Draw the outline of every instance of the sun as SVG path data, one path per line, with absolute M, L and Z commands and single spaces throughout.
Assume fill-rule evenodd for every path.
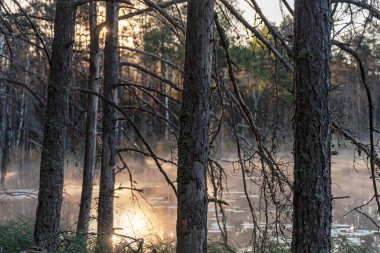
M 113 235 L 112 238 L 112 240 L 113 244 L 117 244 L 120 240 L 120 239 L 117 235 Z
M 116 221 L 116 226 L 121 228 L 123 230 L 119 233 L 131 235 L 133 234 L 136 235 L 141 236 L 148 233 L 150 230 L 150 223 L 147 217 L 140 213 L 135 213 L 133 214 L 125 214 L 120 217 L 119 221 Z

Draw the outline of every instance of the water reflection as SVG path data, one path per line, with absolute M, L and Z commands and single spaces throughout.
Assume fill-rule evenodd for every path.
M 137 160 L 128 164 L 133 176 L 136 188 L 143 190 L 143 193 L 126 189 L 124 187 L 131 187 L 128 172 L 120 172 L 117 177 L 116 188 L 121 190 L 116 190 L 115 207 L 114 213 L 116 233 L 155 242 L 159 240 L 170 241 L 175 241 L 176 197 L 150 159 L 141 162 Z M 332 237 L 336 238 L 343 235 L 356 244 L 368 244 L 376 248 L 380 248 L 380 241 L 378 236 L 373 236 L 377 228 L 370 220 L 357 212 L 352 212 L 346 215 L 350 210 L 367 202 L 373 195 L 369 172 L 364 162 L 359 159 L 353 160 L 353 151 L 346 150 L 333 157 L 333 192 L 335 197 L 344 196 L 350 196 L 350 198 L 334 200 Z M 34 217 L 36 207 L 36 191 L 38 176 L 36 172 L 38 168 L 38 162 L 33 162 L 22 172 L 15 171 L 7 180 L 7 194 L 0 194 L 0 208 L 2 215 L 2 221 L 18 217 Z M 229 180 L 228 182 L 229 188 L 226 201 L 230 204 L 224 209 L 227 219 L 226 228 L 230 239 L 240 245 L 246 245 L 251 239 L 251 234 L 255 226 L 253 222 L 242 185 L 242 174 L 232 175 L 232 165 L 224 163 Z M 62 213 L 62 224 L 65 229 L 75 229 L 78 214 L 81 189 L 80 184 L 80 170 L 74 169 L 71 164 L 67 164 Z M 210 203 L 208 225 L 210 238 L 216 239 L 220 238 L 220 228 L 217 222 L 222 216 L 215 216 L 215 203 Z M 380 223 L 380 216 L 375 213 L 375 206 L 371 204 L 360 210 L 366 213 L 376 222 Z M 249 197 L 254 205 L 258 204 L 260 193 L 255 187 L 250 186 Z M 94 188 L 94 197 L 92 215 L 96 217 L 98 187 L 97 183 Z M 288 243 L 292 224 L 285 224 L 283 229 L 290 232 L 284 238 L 276 237 L 284 243 Z M 176 167 L 166 167 L 169 176 L 174 180 L 176 172 Z M 257 213 L 257 217 L 262 217 L 258 224 L 264 228 L 264 213 Z M 91 230 L 96 231 L 96 219 L 91 222 Z M 277 231 L 268 231 L 269 236 L 275 236 Z M 256 178 L 250 178 L 248 182 Z

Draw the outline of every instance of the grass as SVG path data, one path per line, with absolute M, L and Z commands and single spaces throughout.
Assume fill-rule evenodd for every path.
M 34 244 L 33 236 L 34 224 L 32 220 L 24 219 L 19 218 L 19 219 L 8 222 L 4 224 L 0 224 L 0 253 L 18 253 L 24 250 L 31 249 Z
M 345 237 L 343 236 L 341 236 L 339 237 L 333 241 L 333 248 L 332 252 L 335 253 L 368 253 L 379 252 L 378 250 L 369 248 L 367 247 L 357 245 L 349 240 Z
M 226 244 L 222 242 L 215 242 L 209 241 L 208 244 L 208 253 L 237 253 L 238 251 L 230 245 Z
M 34 224 L 32 220 L 20 218 L 0 225 L 0 253 L 18 253 L 35 248 L 33 237 L 33 232 Z M 64 253 L 68 252 L 73 253 L 92 253 L 96 251 L 96 235 L 94 234 L 89 236 L 87 241 L 88 243 L 86 247 L 82 240 L 76 236 L 73 232 L 61 233 L 59 249 L 54 253 Z M 333 253 L 365 253 L 380 252 L 374 249 L 364 248 L 353 243 L 345 237 L 340 237 L 333 240 Z M 170 242 L 158 241 L 154 243 L 145 243 L 142 252 L 140 250 L 138 253 L 175 253 L 175 242 Z M 230 245 L 219 242 L 213 242 L 209 241 L 208 246 L 208 253 L 250 253 L 250 250 L 237 250 Z M 136 249 L 137 248 L 136 243 L 131 245 L 131 241 L 124 238 L 120 238 L 115 246 L 115 253 L 137 253 Z M 262 249 L 259 252 L 272 253 L 288 253 L 290 252 L 289 248 L 274 247 L 272 245 L 270 248 Z

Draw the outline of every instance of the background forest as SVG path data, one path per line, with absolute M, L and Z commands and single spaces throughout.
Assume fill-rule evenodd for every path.
M 181 122 L 185 72 L 186 36 L 188 1 L 125 0 L 100 2 L 85 0 L 0 0 L 0 158 L 1 164 L 0 189 L 0 252 L 39 252 L 43 249 L 56 252 L 175 252 L 176 232 L 177 197 L 182 194 L 178 187 L 177 173 Z M 263 13 L 257 1 L 217 0 L 215 4 L 215 16 L 209 19 L 213 22 L 210 103 L 209 107 L 207 173 L 206 226 L 209 252 L 291 252 L 293 202 L 293 127 L 295 123 L 294 52 L 294 5 L 284 0 L 272 0 L 274 8 L 282 8 L 282 23 L 272 23 L 270 13 Z M 330 97 L 332 173 L 332 252 L 380 252 L 380 206 L 377 188 L 379 178 L 380 74 L 380 1 L 332 0 L 331 5 L 331 76 Z M 254 14 L 249 16 L 242 6 L 248 6 Z

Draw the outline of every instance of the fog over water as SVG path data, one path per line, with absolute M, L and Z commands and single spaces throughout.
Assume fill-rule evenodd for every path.
M 128 190 L 131 186 L 129 173 L 125 171 L 118 173 L 116 182 L 115 207 L 114 212 L 116 233 L 153 241 L 157 239 L 168 241 L 175 241 L 176 199 L 174 194 L 156 167 L 151 159 L 125 157 L 132 175 L 135 187 L 143 192 Z M 334 197 L 342 197 L 349 196 L 349 198 L 336 199 L 334 203 L 333 216 L 334 228 L 342 226 L 351 231 L 350 236 L 361 238 L 360 231 L 373 231 L 377 228 L 369 219 L 355 211 L 349 212 L 356 207 L 368 202 L 374 196 L 369 172 L 362 157 L 352 150 L 340 150 L 338 155 L 332 157 L 333 193 Z M 39 162 L 35 160 L 24 165 L 21 172 L 17 165 L 12 165 L 8 174 L 6 183 L 7 191 L 0 194 L 0 202 L 1 222 L 22 217 L 34 217 L 37 203 L 36 198 L 38 183 L 38 174 Z M 223 162 L 228 178 L 228 189 L 225 193 L 225 201 L 229 203 L 225 208 L 227 223 L 228 237 L 239 245 L 247 245 L 250 241 L 253 227 L 252 220 L 243 187 L 241 172 L 234 173 L 231 163 Z M 73 161 L 66 163 L 64 198 L 62 213 L 62 229 L 67 230 L 75 230 L 79 209 L 79 203 L 81 191 L 81 172 L 80 165 Z M 221 236 L 215 214 L 215 204 L 210 202 L 208 226 L 210 238 L 217 239 Z M 250 185 L 250 181 L 256 178 L 248 178 L 249 196 L 254 206 L 258 204 L 260 194 L 254 186 Z M 376 209 L 374 203 L 360 209 L 380 224 L 380 216 L 375 213 Z M 379 238 L 374 235 L 369 238 L 359 239 L 375 247 L 379 247 Z M 96 219 L 96 211 L 98 190 L 98 182 L 95 183 L 93 198 L 93 215 Z M 173 165 L 164 167 L 171 179 L 175 182 L 176 174 L 176 169 Z M 292 155 L 288 149 L 278 154 L 289 160 Z M 91 223 L 91 229 L 96 230 L 96 220 Z M 234 160 L 232 156 L 224 160 Z M 288 228 L 289 232 L 291 228 L 289 220 Z

